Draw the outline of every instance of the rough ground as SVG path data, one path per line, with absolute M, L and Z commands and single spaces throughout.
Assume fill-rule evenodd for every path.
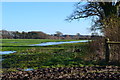
M 57 68 L 43 68 L 31 71 L 25 71 L 11 72 L 3 74 L 2 75 L 2 80 L 120 80 L 120 67 L 114 66 L 115 67 L 111 66 L 97 67 L 98 66 L 91 67 L 85 66 L 87 67 L 77 67 L 61 68 L 63 67 Z

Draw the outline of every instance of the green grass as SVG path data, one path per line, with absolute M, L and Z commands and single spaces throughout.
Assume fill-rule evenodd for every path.
M 46 39 L 1 39 L 2 43 L 1 45 L 4 46 L 26 46 L 32 44 L 39 44 L 45 42 L 53 42 L 66 41 L 74 41 L 72 40 L 60 40 Z
M 51 67 L 60 67 L 75 66 L 92 65 L 92 64 L 93 63 L 84 61 L 83 57 L 87 55 L 88 55 L 89 50 L 88 47 L 88 43 L 70 43 L 68 44 L 64 44 L 54 45 L 43 47 L 30 47 L 32 48 L 24 47 L 14 47 L 16 48 L 8 47 L 4 47 L 3 50 L 8 50 L 17 51 L 17 52 L 13 54 L 9 54 L 3 55 L 1 56 L 6 60 L 3 60 L 2 65 L 3 69 L 6 70 L 7 70 L 7 68 L 10 70 L 18 68 L 23 68 L 21 69 L 29 68 L 38 69 L 36 68 Z M 3 39 L 3 44 L 1 45 L 7 45 L 7 44 L 12 46 L 16 45 L 20 45 L 25 44 L 23 45 L 28 45 L 32 43 L 32 44 L 36 44 L 44 42 L 57 41 L 69 41 L 67 40 L 37 40 L 39 39 L 34 40 L 30 39 L 31 40 L 16 39 L 18 40 L 13 39 L 12 41 L 12 39 L 8 40 L 10 39 L 5 39 L 4 41 Z M 8 42 L 19 42 L 17 43 L 10 43 Z M 75 50 L 80 50 L 80 52 L 78 51 Z
M 46 42 L 53 42 L 66 41 L 74 41 L 72 40 L 59 40 L 45 39 L 1 39 L 2 43 L 1 45 L 0 43 L 0 46 L 28 46 L 34 44 L 38 44 Z M 25 50 L 29 48 L 30 50 L 30 47 L 2 47 L 2 51 L 18 51 Z

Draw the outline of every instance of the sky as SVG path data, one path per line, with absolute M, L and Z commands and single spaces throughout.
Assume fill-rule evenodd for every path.
M 74 34 L 79 33 L 83 35 L 87 35 L 91 34 L 90 30 L 89 29 L 91 25 L 91 20 L 89 19 L 85 19 L 75 20 L 71 22 L 65 21 L 66 18 L 72 14 L 75 8 L 75 6 L 74 6 L 76 2 L 2 2 L 2 29 L 12 31 L 26 31 L 24 32 L 33 31 L 40 31 L 44 32 L 48 34 L 53 34 L 57 31 L 59 31 L 63 33 L 64 34 Z

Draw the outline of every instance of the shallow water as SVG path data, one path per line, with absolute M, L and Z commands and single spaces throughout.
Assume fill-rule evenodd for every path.
M 0 61 L 3 61 L 5 59 L 0 59 Z
M 20 43 L 18 42 L 9 42 L 12 43 Z
M 42 46 L 55 45 L 68 43 L 75 43 L 84 42 L 88 42 L 90 40 L 81 40 L 79 41 L 70 41 L 58 42 L 49 42 L 37 44 L 29 45 L 32 46 Z
M 44 46 L 55 45 L 68 43 L 73 43 L 86 42 L 91 41 L 89 40 L 81 40 L 79 41 L 67 41 L 55 42 L 49 42 L 37 44 L 33 44 L 29 46 Z M 0 51 L 0 56 L 2 54 L 6 54 L 15 53 L 17 51 Z
M 30 71 L 35 69 L 29 68 L 23 70 L 26 71 Z
M 0 51 L 0 56 L 2 54 L 6 54 L 15 53 L 17 51 Z

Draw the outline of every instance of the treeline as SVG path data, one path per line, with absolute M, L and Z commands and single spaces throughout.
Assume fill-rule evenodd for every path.
M 41 31 L 34 31 L 26 32 L 22 31 L 24 32 L 14 31 L 0 30 L 0 39 L 69 39 L 67 40 L 72 39 L 76 40 L 83 39 L 89 39 L 98 37 L 102 37 L 95 34 L 89 35 L 80 35 L 80 33 L 76 33 L 76 35 L 69 35 L 67 34 L 63 35 L 63 33 L 58 31 L 54 34 L 47 34 Z
M 47 34 L 41 31 L 34 31 L 26 32 L 22 31 L 24 32 L 14 31 L 0 30 L 0 39 L 65 39 L 70 40 L 71 39 L 75 40 L 84 39 L 90 39 L 103 37 L 98 35 L 98 34 L 84 35 L 80 35 L 80 33 L 76 33 L 76 35 L 72 35 L 64 34 L 63 36 L 63 33 L 58 31 L 54 34 Z
M 0 33 L 1 34 L 0 38 L 7 39 L 46 39 L 50 37 L 51 36 L 43 32 L 39 31 L 23 32 L 25 31 L 22 32 L 14 31 L 1 30 Z

